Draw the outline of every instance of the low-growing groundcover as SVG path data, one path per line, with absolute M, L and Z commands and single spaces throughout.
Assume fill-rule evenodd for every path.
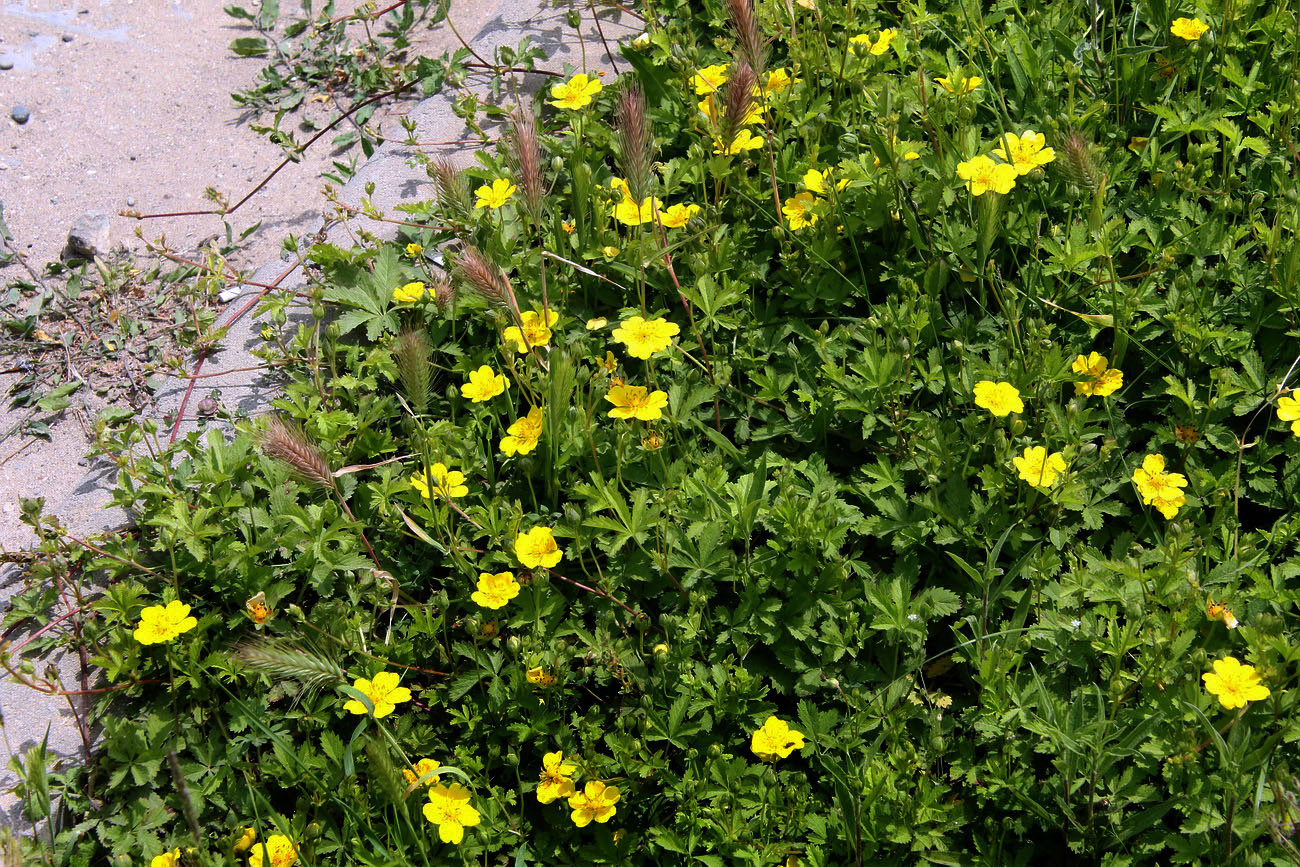
M 102 447 L 122 465 L 117 501 L 139 516 L 140 535 L 64 549 L 39 568 L 82 563 L 112 578 L 80 633 L 114 690 L 98 698 L 103 740 L 95 765 L 51 777 L 71 816 L 49 849 L 61 863 L 273 864 L 1297 864 L 1296 606 L 1300 406 L 1290 393 L 1298 355 L 1297 14 L 1292 3 L 865 3 L 668 1 L 645 6 L 649 29 L 618 58 L 623 75 L 555 78 L 468 174 L 432 165 L 439 195 L 406 215 L 430 224 L 392 244 L 314 248 L 312 322 L 290 326 L 284 297 L 266 302 L 266 353 L 288 376 L 275 416 L 167 446 L 150 425 L 119 417 L 102 423 Z M 445 282 L 425 254 L 442 245 L 452 269 Z

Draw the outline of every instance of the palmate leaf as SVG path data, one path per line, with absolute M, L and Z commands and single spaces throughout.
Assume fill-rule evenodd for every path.
M 367 340 L 375 340 L 384 332 L 396 332 L 399 324 L 396 310 L 392 306 L 392 291 L 410 280 L 410 275 L 402 264 L 395 249 L 386 246 L 377 253 L 369 269 L 334 248 L 322 249 L 327 245 L 318 245 L 312 249 L 310 257 L 325 270 L 326 284 L 323 294 L 324 299 L 345 308 L 337 320 L 340 334 L 347 334 L 365 324 Z

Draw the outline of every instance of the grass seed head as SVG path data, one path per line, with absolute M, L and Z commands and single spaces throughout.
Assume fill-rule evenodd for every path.
M 639 202 L 650 195 L 653 143 L 644 93 L 639 87 L 632 85 L 623 90 L 619 95 L 616 112 L 617 122 L 615 137 L 620 165 L 624 173 L 632 196 Z
M 260 444 L 263 454 L 287 465 L 298 480 L 315 487 L 332 490 L 335 486 L 332 470 L 319 448 L 312 442 L 300 427 L 272 414 L 266 418 L 260 437 Z

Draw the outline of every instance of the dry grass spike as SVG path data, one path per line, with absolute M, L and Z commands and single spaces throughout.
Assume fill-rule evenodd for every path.
M 317 446 L 311 441 L 300 427 L 275 415 L 265 417 L 260 437 L 260 444 L 263 454 L 288 466 L 296 478 L 307 484 L 327 490 L 335 490 L 335 481 L 329 464 Z
M 653 162 L 653 144 L 644 94 L 638 86 L 630 85 L 619 94 L 616 112 L 617 122 L 615 137 L 619 160 L 631 193 L 636 201 L 642 201 L 650 195 L 651 173 Z

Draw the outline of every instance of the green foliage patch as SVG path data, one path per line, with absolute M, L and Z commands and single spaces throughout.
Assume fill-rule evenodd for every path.
M 1289 393 L 1297 361 L 1296 9 L 1290 2 L 1196 9 L 1164 3 L 866 3 L 660 1 L 644 35 L 622 49 L 625 75 L 558 80 L 468 172 L 434 167 L 438 198 L 413 207 L 397 243 L 312 248 L 311 320 L 290 321 L 291 297 L 268 298 L 265 356 L 287 375 L 275 417 L 162 443 L 152 425 L 118 417 L 100 424 L 100 447 L 122 467 L 115 502 L 137 514 L 141 533 L 78 548 L 46 525 L 43 569 L 100 568 L 112 579 L 80 633 L 112 690 L 97 699 L 103 744 L 94 766 L 49 776 L 70 815 L 49 850 L 60 863 L 128 863 L 176 851 L 180 864 L 244 863 L 253 827 L 263 864 L 726 864 L 1297 864 L 1296 602 L 1300 409 Z M 452 266 L 446 280 L 425 253 L 437 248 Z

